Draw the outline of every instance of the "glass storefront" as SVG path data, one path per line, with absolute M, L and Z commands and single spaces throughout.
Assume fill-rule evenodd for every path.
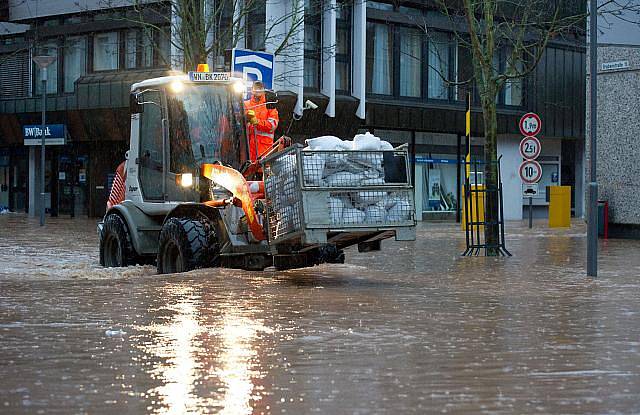
M 457 161 L 455 155 L 447 154 L 434 154 L 430 155 L 416 155 L 416 170 L 422 175 L 422 208 L 423 212 L 456 212 L 458 204 L 459 191 L 457 191 L 458 175 L 458 169 L 462 168 Z M 464 173 L 461 170 L 461 178 Z

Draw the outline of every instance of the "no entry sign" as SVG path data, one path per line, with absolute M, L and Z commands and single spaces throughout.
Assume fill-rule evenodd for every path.
M 523 158 L 527 160 L 535 160 L 540 154 L 541 148 L 540 141 L 536 137 L 532 136 L 533 137 L 524 137 L 520 143 L 520 153 Z
M 522 135 L 528 137 L 535 136 L 539 134 L 541 130 L 541 119 L 537 114 L 533 113 L 525 113 L 521 118 L 519 124 L 519 128 Z
M 523 182 L 527 184 L 537 183 L 541 179 L 542 173 L 542 167 L 537 161 L 533 160 L 525 160 L 520 166 L 519 170 L 519 174 Z

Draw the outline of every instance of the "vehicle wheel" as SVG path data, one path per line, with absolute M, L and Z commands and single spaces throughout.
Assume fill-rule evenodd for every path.
M 128 229 L 123 219 L 118 214 L 110 214 L 105 218 L 103 228 L 100 238 L 100 264 L 105 267 L 124 267 L 135 264 L 135 255 Z
M 159 238 L 159 247 L 157 261 L 158 272 L 162 274 L 184 272 L 199 268 L 216 265 L 217 255 L 217 246 L 214 242 L 211 228 L 208 223 L 196 219 L 170 218 L 163 226 Z

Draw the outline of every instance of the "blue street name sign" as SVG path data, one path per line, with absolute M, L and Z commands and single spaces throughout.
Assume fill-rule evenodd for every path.
M 267 89 L 273 89 L 273 78 L 274 58 L 273 54 L 263 52 L 241 49 L 232 49 L 232 72 L 250 82 L 257 81 L 262 81 Z
M 45 126 L 44 137 L 45 135 L 45 145 L 66 145 L 66 129 L 64 124 L 50 124 Z M 42 125 L 25 125 L 23 128 L 24 145 L 30 146 L 33 145 L 41 145 L 42 129 Z

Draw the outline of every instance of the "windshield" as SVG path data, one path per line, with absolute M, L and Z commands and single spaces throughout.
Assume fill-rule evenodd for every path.
M 225 84 L 203 84 L 195 85 L 185 84 L 183 90 L 177 93 L 168 91 L 167 98 L 170 144 L 170 171 L 174 173 L 198 172 L 202 164 L 218 161 L 239 169 L 247 158 L 245 129 L 243 127 L 243 104 L 241 96 L 235 93 Z

